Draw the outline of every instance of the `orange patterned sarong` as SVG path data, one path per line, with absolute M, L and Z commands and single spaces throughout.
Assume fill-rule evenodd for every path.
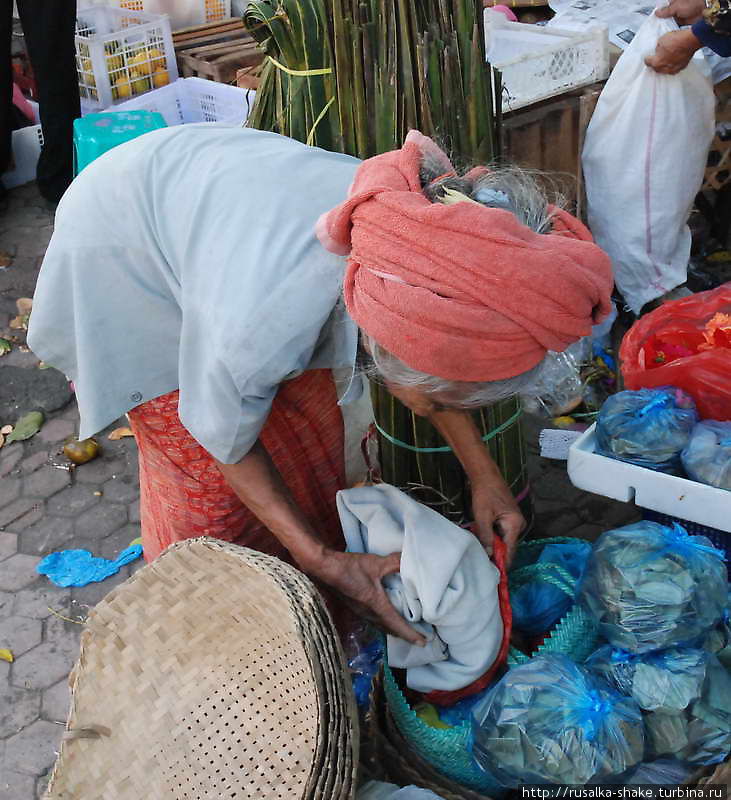
M 291 561 L 287 551 L 238 498 L 226 482 L 211 456 L 184 428 L 178 416 L 178 392 L 174 391 L 144 403 L 128 413 L 139 451 L 141 498 L 140 507 L 144 559 L 151 561 L 173 542 L 200 536 L 210 536 L 252 548 Z M 296 502 L 326 545 L 342 550 L 344 542 L 335 502 L 336 492 L 345 487 L 343 420 L 330 370 L 312 370 L 281 385 L 260 438 Z

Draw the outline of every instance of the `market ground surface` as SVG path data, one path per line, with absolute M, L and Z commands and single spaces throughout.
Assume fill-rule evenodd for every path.
M 20 413 L 41 407 L 47 414 L 42 431 L 27 441 L 0 448 L 0 648 L 10 648 L 16 660 L 11 664 L 0 660 L 0 800 L 34 800 L 42 796 L 59 744 L 68 707 L 67 677 L 77 655 L 81 624 L 91 607 L 141 565 L 139 561 L 103 582 L 73 589 L 59 589 L 34 571 L 42 556 L 59 549 L 86 548 L 96 555 L 113 558 L 140 534 L 138 471 L 134 439 L 108 440 L 107 432 L 126 423 L 120 419 L 97 437 L 103 449 L 98 459 L 71 470 L 61 451 L 65 440 L 77 432 L 78 411 L 64 377 L 54 371 L 40 368 L 38 360 L 24 345 L 24 331 L 8 327 L 17 314 L 16 299 L 32 296 L 42 257 L 52 232 L 53 215 L 32 184 L 10 192 L 9 206 L 0 214 L 0 252 L 10 256 L 8 266 L 0 268 L 0 338 L 15 339 L 12 351 L 0 359 L 0 426 L 15 421 Z M 635 519 L 638 513 L 630 506 L 614 503 L 573 488 L 566 477 L 565 463 L 538 458 L 536 444 L 541 422 L 531 419 L 526 427 L 531 454 L 530 467 L 537 514 L 534 535 L 594 538 L 603 531 Z

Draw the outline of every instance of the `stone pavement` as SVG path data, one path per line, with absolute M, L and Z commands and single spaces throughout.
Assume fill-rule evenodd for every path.
M 0 217 L 0 249 L 13 257 L 9 266 L 0 269 L 0 337 L 17 337 L 12 351 L 0 360 L 0 426 L 15 422 L 20 413 L 40 406 L 48 412 L 42 431 L 29 440 L 0 448 L 0 648 L 9 648 L 16 656 L 13 664 L 0 661 L 0 800 L 33 800 L 41 796 L 60 740 L 68 706 L 67 676 L 77 656 L 81 624 L 89 609 L 141 564 L 124 567 L 117 576 L 82 588 L 60 589 L 34 571 L 42 556 L 59 549 L 85 548 L 100 556 L 114 557 L 139 535 L 139 492 L 135 440 L 108 441 L 106 431 L 97 436 L 103 455 L 89 463 L 72 469 L 60 453 L 65 440 L 77 432 L 78 413 L 64 377 L 50 370 L 39 370 L 37 358 L 24 347 L 24 332 L 8 328 L 19 297 L 32 297 L 40 261 L 52 231 L 52 216 L 32 184 L 12 191 L 8 208 Z M 636 517 L 635 509 L 574 490 L 566 476 L 564 462 L 550 462 L 535 455 L 539 422 L 531 421 L 528 434 L 532 455 L 530 465 L 537 511 L 534 535 L 577 535 L 592 539 L 604 530 Z M 120 419 L 110 429 L 126 423 Z

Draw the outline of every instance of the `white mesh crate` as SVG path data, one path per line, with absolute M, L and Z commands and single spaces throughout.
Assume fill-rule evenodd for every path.
M 160 112 L 169 126 L 194 122 L 213 122 L 244 123 L 254 102 L 255 92 L 224 84 L 196 77 L 180 78 L 171 84 L 114 106 L 108 111 L 127 110 L 142 110 Z
M 486 9 L 485 16 L 486 53 L 491 66 L 500 71 L 502 78 L 502 109 L 507 112 L 604 79 L 609 75 L 608 35 L 605 28 L 597 28 L 584 32 L 571 31 L 510 22 L 503 15 Z
M 170 19 L 173 30 L 202 25 L 208 23 L 223 21 L 231 18 L 231 0 L 91 0 L 91 4 L 98 4 L 157 14 L 168 14 Z
M 170 24 L 167 17 L 143 12 L 97 5 L 79 8 L 77 15 L 75 46 L 81 101 L 84 112 L 101 111 L 116 102 L 120 102 L 168 84 L 176 79 L 178 75 Z
M 43 133 L 40 125 L 31 125 L 13 131 L 11 141 L 12 160 L 7 171 L 2 176 L 2 181 L 6 189 L 11 189 L 35 180 L 37 165 L 43 143 Z

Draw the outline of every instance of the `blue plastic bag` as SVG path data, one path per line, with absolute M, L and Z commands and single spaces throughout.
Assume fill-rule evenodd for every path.
M 366 710 L 369 706 L 373 680 L 380 669 L 384 655 L 384 642 L 380 634 L 369 625 L 363 625 L 354 630 L 349 632 L 345 645 L 345 652 L 357 705 L 362 710 Z
M 689 478 L 699 482 L 727 490 L 731 490 L 731 422 L 723 422 L 707 420 L 698 423 L 694 428 L 689 442 L 681 454 L 682 464 Z
M 651 521 L 642 521 L 603 534 L 594 545 L 579 597 L 598 621 L 600 635 L 615 647 L 637 653 L 695 642 L 721 620 L 727 601 L 728 585 L 723 553 L 712 546 L 709 540 L 701 536 L 689 536 L 681 526 L 674 524 L 672 528 Z
M 142 556 L 144 550 L 140 544 L 131 544 L 114 560 L 94 556 L 87 550 L 77 549 L 58 551 L 52 553 L 43 558 L 36 568 L 37 573 L 46 575 L 54 584 L 63 587 L 81 587 L 93 582 L 100 582 L 119 572 L 120 568 Z
M 562 655 L 548 653 L 512 669 L 494 686 L 473 712 L 473 754 L 478 763 L 508 788 L 524 784 L 585 784 L 592 781 L 602 781 L 625 772 L 641 762 L 644 749 L 644 732 L 641 713 L 637 704 Z
M 516 629 L 531 635 L 546 633 L 565 615 L 573 603 L 581 580 L 584 574 L 592 548 L 588 542 L 577 540 L 563 543 L 548 543 L 543 548 L 536 562 L 517 569 L 510 576 L 511 589 L 510 594 L 513 624 Z
M 687 446 L 693 428 L 698 419 L 694 403 L 691 397 L 681 390 L 673 387 L 663 387 L 658 389 L 643 389 L 636 391 L 623 391 L 609 397 L 602 406 L 597 418 L 595 433 L 598 452 L 605 456 L 663 472 L 678 472 L 680 468 L 680 453 Z
M 642 654 L 632 654 L 603 646 L 586 661 L 586 666 L 628 696 L 634 699 L 643 711 L 647 738 L 647 752 L 650 757 L 671 756 L 696 765 L 714 764 L 723 761 L 731 750 L 731 678 L 715 656 L 701 649 L 693 648 L 674 648 Z

